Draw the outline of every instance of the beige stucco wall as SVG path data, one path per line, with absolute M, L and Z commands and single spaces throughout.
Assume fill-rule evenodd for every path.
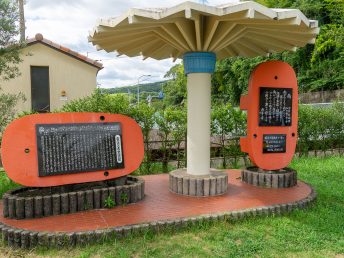
M 13 93 L 17 93 L 22 92 L 26 98 L 25 102 L 18 103 L 16 110 L 17 112 L 26 111 L 31 111 L 31 77 L 30 66 L 49 66 L 50 98 L 50 110 L 53 111 L 60 108 L 65 104 L 73 100 L 92 94 L 92 93 L 96 87 L 96 78 L 98 69 L 73 57 L 65 54 L 57 50 L 40 43 L 36 43 L 25 48 L 22 52 L 21 56 L 23 60 L 18 66 L 22 75 L 9 81 L 0 81 L 0 86 L 4 92 Z M 61 100 L 61 91 L 66 91 L 67 100 Z

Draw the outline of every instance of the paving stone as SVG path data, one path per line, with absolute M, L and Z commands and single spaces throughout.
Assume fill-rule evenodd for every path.
M 223 193 L 227 192 L 228 186 L 228 176 L 226 176 L 228 175 L 224 176 L 222 183 L 223 181 L 222 189 L 222 193 Z
M 101 190 L 99 189 L 94 189 L 93 192 L 93 197 L 94 197 L 93 201 L 94 209 L 100 209 L 101 207 Z
M 122 230 L 123 237 L 129 237 L 127 236 L 131 235 L 131 226 L 124 226 L 123 225 Z
M 141 196 L 140 200 L 144 199 L 145 195 L 145 181 L 141 180 L 140 182 Z
M 265 187 L 266 184 L 265 179 L 265 174 L 261 173 L 258 173 L 258 185 L 264 187 Z
M 30 243 L 30 248 L 33 248 L 37 246 L 38 244 L 38 232 L 31 232 L 29 233 Z
M 8 212 L 9 216 L 8 217 L 12 219 L 16 217 L 16 205 L 15 207 L 16 203 L 15 198 L 14 196 L 9 196 L 8 201 Z
M 63 233 L 57 233 L 55 237 L 56 237 L 56 248 L 62 248 L 66 246 L 67 246 L 65 242 L 66 242 L 65 239 L 65 234 Z
M 258 186 L 258 173 L 252 173 L 252 183 L 254 186 Z
M 196 196 L 197 193 L 196 190 L 197 192 L 196 187 L 197 187 L 196 184 L 196 179 L 194 178 L 190 178 L 189 183 L 190 181 L 189 191 L 189 195 L 194 196 Z
M 189 195 L 189 178 L 183 178 L 183 195 Z
M 284 176 L 284 186 L 282 186 L 286 188 L 291 187 L 291 180 L 292 174 L 288 173 L 287 172 Z
M 138 200 L 142 200 L 144 197 L 144 193 L 143 195 L 144 189 L 143 187 L 145 187 L 141 184 L 137 183 L 135 187 L 137 188 L 137 194 L 138 194 L 137 196 Z M 116 189 L 116 193 L 117 195 L 117 191 Z
M 279 174 L 278 177 L 278 188 L 283 188 L 284 186 L 284 175 L 283 174 Z
M 76 191 L 77 205 L 77 209 L 78 211 L 82 211 L 85 210 L 86 203 L 85 196 L 85 192 L 83 191 L 78 191 L 77 193 Z
M 61 199 L 61 212 L 62 214 L 66 214 L 69 213 L 69 195 L 67 193 L 63 193 L 63 195 L 62 193 L 60 197 Z
M 247 181 L 246 176 L 246 174 L 245 170 L 241 170 L 241 181 L 246 182 Z
M 14 241 L 13 245 L 14 244 L 13 246 L 16 248 L 20 248 L 21 246 L 21 234 L 23 230 L 22 230 L 16 229 L 18 230 L 14 230 Z
M 196 196 L 200 196 L 199 197 L 204 195 L 203 179 L 196 179 Z
M 131 186 L 130 189 L 130 203 L 135 203 L 138 201 L 138 197 L 137 199 L 138 195 L 136 189 L 134 186 Z M 115 201 L 115 190 L 114 192 L 113 198 Z
M 20 243 L 21 248 L 25 248 L 26 249 L 30 248 L 30 232 L 28 231 L 22 231 L 21 236 L 21 245 Z
M 18 219 L 24 219 L 25 217 L 25 199 L 23 198 L 16 198 L 15 203 L 16 214 L 15 218 Z
M 158 230 L 157 222 L 155 221 L 149 223 L 149 227 L 152 232 L 157 232 Z
M 266 174 L 265 177 L 266 184 L 265 185 L 267 188 L 271 188 L 272 186 L 272 175 L 270 174 Z
M 100 208 L 105 208 L 105 205 L 107 198 L 108 200 L 109 194 L 108 188 L 102 188 L 101 191 L 101 199 Z
M 8 195 L 5 193 L 3 196 L 3 215 L 5 218 L 9 217 L 8 202 Z
M 52 214 L 52 200 L 51 196 L 44 196 L 43 199 L 43 215 L 46 216 L 51 216 Z
M 61 214 L 61 201 L 60 196 L 59 194 L 55 194 L 53 195 L 52 196 L 52 207 L 53 205 L 52 209 L 53 215 L 57 215 Z
M 183 194 L 183 178 L 181 177 L 177 177 L 177 193 L 179 194 Z
M 8 231 L 11 229 L 9 228 L 5 226 L 5 227 L 2 228 L 2 233 L 1 238 L 3 242 L 8 243 L 8 234 L 9 236 Z
M 217 178 L 216 179 L 216 195 L 219 195 L 223 193 L 223 188 L 222 190 L 223 183 L 223 179 L 224 181 L 223 177 L 219 177 Z
M 49 242 L 49 246 L 47 247 L 54 248 L 56 247 L 56 234 L 52 233 L 48 233 L 47 236 Z
M 66 243 L 69 245 L 67 246 L 74 247 L 76 244 L 76 234 L 73 232 L 69 233 L 66 233 L 65 235 Z
M 88 210 L 93 210 L 94 208 L 94 204 L 93 206 L 94 200 L 93 191 L 91 190 L 87 190 L 85 193 L 85 199 L 86 205 L 85 209 Z M 115 192 L 115 190 L 114 187 L 111 187 L 108 189 L 112 188 L 111 189 L 113 188 Z
M 210 196 L 215 196 L 217 193 L 216 188 L 217 184 L 216 182 L 216 178 L 212 177 L 210 179 Z
M 10 228 L 7 232 L 7 243 L 9 247 L 14 247 L 14 233 L 15 229 Z
M 117 188 L 116 186 L 116 196 L 115 194 L 116 199 L 115 201 L 116 205 L 122 205 L 122 199 L 121 199 L 123 192 L 123 188 L 122 186 L 118 186 Z M 138 193 L 141 191 L 140 188 L 140 186 L 138 185 L 136 185 Z
M 69 195 L 69 211 L 70 213 L 74 213 L 77 212 L 78 208 L 77 201 L 77 193 L 75 192 L 70 192 Z
M 173 177 L 170 173 L 169 175 L 169 190 L 172 191 L 173 191 Z
M 28 197 L 26 198 L 25 199 L 25 218 L 30 219 L 34 217 L 34 199 L 32 197 Z
M 209 196 L 210 194 L 210 180 L 209 178 L 205 178 L 203 184 L 203 188 L 204 196 Z
M 84 232 L 77 232 L 76 234 L 75 232 L 76 241 L 76 245 L 81 246 L 85 246 L 87 243 L 86 233 Z
M 131 199 L 130 194 L 130 190 L 129 186 L 125 186 L 127 185 L 123 186 L 123 191 L 125 198 L 123 200 L 125 204 L 128 204 L 130 201 L 130 197 Z
M 253 184 L 253 173 L 249 173 L 247 170 L 246 174 L 247 172 L 247 183 L 252 184 Z
M 272 174 L 272 188 L 276 188 L 276 190 L 279 186 L 279 179 L 278 175 L 274 174 L 273 176 Z
M 177 193 L 178 191 L 178 180 L 176 176 L 173 176 L 172 179 L 172 191 Z
M 48 237 L 47 239 L 47 234 L 43 232 L 39 232 L 37 235 L 37 245 L 40 247 L 47 247 L 49 244 Z
M 104 232 L 101 230 L 95 230 L 94 232 L 96 240 L 95 239 L 95 243 L 100 243 L 104 241 Z

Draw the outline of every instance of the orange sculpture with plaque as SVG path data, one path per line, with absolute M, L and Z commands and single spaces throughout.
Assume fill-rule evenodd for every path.
M 249 80 L 248 95 L 241 97 L 240 106 L 241 110 L 247 110 L 247 136 L 240 139 L 241 150 L 247 153 L 254 164 L 261 169 L 270 170 L 277 170 L 286 167 L 291 161 L 295 151 L 297 140 L 298 102 L 298 88 L 296 75 L 292 67 L 286 63 L 279 61 L 270 61 L 258 65 L 253 71 Z
M 140 126 L 131 118 L 123 115 L 100 113 L 54 113 L 50 114 L 36 114 L 17 119 L 6 128 L 3 136 L 1 153 L 4 167 L 9 177 L 14 181 L 25 186 L 46 187 L 106 180 L 117 178 L 128 175 L 138 168 L 143 160 L 144 152 L 143 138 Z

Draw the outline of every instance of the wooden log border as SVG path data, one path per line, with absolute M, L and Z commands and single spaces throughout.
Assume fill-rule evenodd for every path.
M 288 168 L 278 171 L 267 171 L 258 169 L 255 167 L 247 168 L 241 171 L 241 180 L 246 183 L 252 185 L 260 187 L 269 188 L 287 188 L 292 187 L 297 185 L 297 173 L 295 170 Z
M 198 197 L 205 197 L 222 195 L 226 193 L 228 189 L 228 175 L 226 172 L 212 169 L 210 175 L 202 176 L 195 176 L 187 174 L 185 169 L 181 169 L 170 172 L 169 177 L 169 190 L 177 194 Z
M 134 203 L 138 202 L 144 198 L 144 180 L 138 177 L 127 176 L 126 185 L 120 186 L 114 186 L 103 188 L 99 188 L 69 192 L 29 197 L 18 197 L 17 193 L 31 190 L 33 188 L 27 187 L 21 187 L 10 190 L 3 195 L 3 216 L 6 218 L 22 220 L 20 219 L 29 219 L 73 213 L 89 210 L 105 208 L 105 201 L 108 199 L 109 195 L 116 205 L 120 205 Z

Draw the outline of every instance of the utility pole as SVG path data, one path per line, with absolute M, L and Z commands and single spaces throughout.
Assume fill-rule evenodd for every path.
M 20 23 L 19 21 L 20 29 L 20 40 L 21 42 L 25 41 L 25 24 L 24 7 L 24 0 L 18 0 L 19 12 Z
M 142 78 L 147 77 L 151 77 L 151 75 L 149 74 L 147 75 L 142 75 L 138 78 L 137 85 L 137 105 L 139 105 L 140 101 L 140 89 L 139 91 L 140 81 L 142 81 L 149 79 L 147 78 L 143 79 L 145 80 L 141 80 Z

